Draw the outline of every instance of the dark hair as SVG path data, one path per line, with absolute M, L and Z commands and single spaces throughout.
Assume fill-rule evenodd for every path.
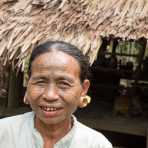
M 89 64 L 88 57 L 83 55 L 83 54 L 76 46 L 72 45 L 69 43 L 61 41 L 48 41 L 44 43 L 39 45 L 33 49 L 30 59 L 29 64 L 29 68 L 28 73 L 29 71 L 29 78 L 31 74 L 31 69 L 32 63 L 38 56 L 44 53 L 51 52 L 54 50 L 61 51 L 71 56 L 77 60 L 79 64 L 80 68 L 80 79 L 82 83 L 87 77 L 88 79 L 89 71 Z

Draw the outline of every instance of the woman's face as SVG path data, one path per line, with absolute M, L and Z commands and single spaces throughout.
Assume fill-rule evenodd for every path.
M 36 117 L 44 123 L 47 124 L 55 124 L 60 123 L 67 120 L 71 117 L 71 115 L 76 109 L 80 104 L 80 97 L 85 95 L 87 92 L 89 86 L 89 82 L 90 81 L 86 80 L 82 83 L 80 81 L 80 68 L 79 64 L 76 59 L 75 59 L 71 56 L 63 52 L 59 51 L 51 51 L 53 52 L 49 52 L 42 54 L 35 59 L 32 64 L 31 71 L 31 76 L 29 82 L 28 81 L 27 94 L 29 103 L 36 114 Z

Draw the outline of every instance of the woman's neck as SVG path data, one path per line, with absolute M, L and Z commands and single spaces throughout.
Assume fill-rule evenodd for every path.
M 54 142 L 52 143 L 56 143 L 58 141 L 68 133 L 72 127 L 72 120 L 71 118 L 62 122 L 57 124 L 53 124 L 49 125 L 42 122 L 40 119 L 36 118 L 35 119 L 35 128 L 39 131 L 43 138 L 45 141 L 45 139 Z

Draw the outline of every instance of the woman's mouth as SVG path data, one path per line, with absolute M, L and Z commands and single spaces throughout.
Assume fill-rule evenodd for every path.
M 58 109 L 54 107 L 41 106 L 40 107 L 41 109 L 48 112 L 55 111 L 59 110 Z
M 54 117 L 60 115 L 62 112 L 62 108 L 57 107 L 59 108 L 55 107 L 41 106 L 40 107 L 44 116 L 48 118 L 51 117 L 49 118 Z

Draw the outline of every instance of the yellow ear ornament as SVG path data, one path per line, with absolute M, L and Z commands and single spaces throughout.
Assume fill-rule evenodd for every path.
M 86 107 L 91 101 L 91 97 L 87 95 L 86 96 L 82 96 L 80 102 L 81 100 L 80 104 L 80 108 Z

